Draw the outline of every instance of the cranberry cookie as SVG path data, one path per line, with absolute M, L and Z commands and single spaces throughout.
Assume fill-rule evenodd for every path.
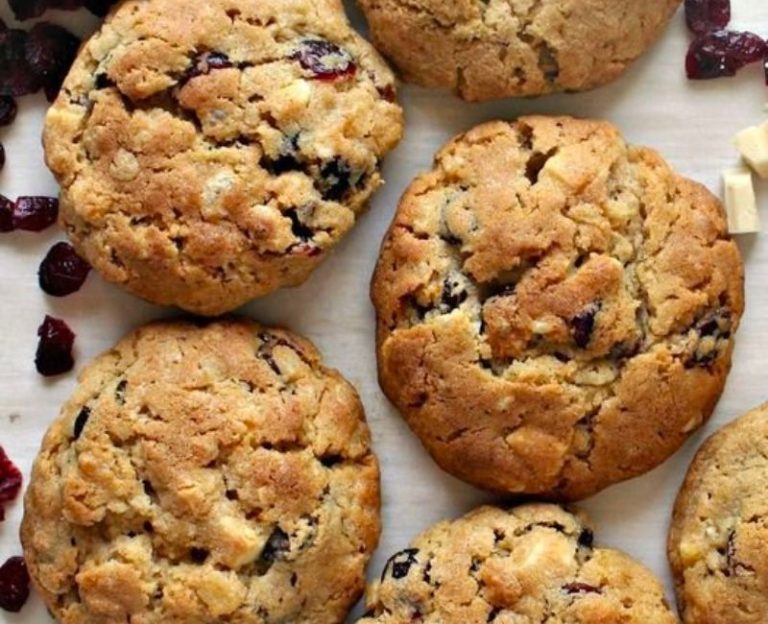
M 312 344 L 288 332 L 268 329 L 244 320 L 228 320 L 205 326 L 173 321 L 152 324 L 134 332 L 87 367 L 74 394 L 46 434 L 25 499 L 22 539 L 31 577 L 53 615 L 64 624 L 235 622 L 242 624 L 340 624 L 363 590 L 365 566 L 379 536 L 379 475 L 360 401 L 352 387 L 336 372 L 323 367 Z
M 678 600 L 683 619 L 688 624 L 762 624 L 768 621 L 768 501 L 766 494 L 768 483 L 768 405 L 762 405 L 713 435 L 701 448 L 692 463 L 675 505 L 668 543 L 668 553 L 677 588 Z
M 467 100 L 477 101 L 514 96 L 531 96 L 560 91 L 578 91 L 592 88 L 612 81 L 655 40 L 679 5 L 681 0 L 531 0 L 510 2 L 506 0 L 357 0 L 367 17 L 375 45 L 401 69 L 405 79 L 424 86 L 450 88 Z
M 84 46 L 46 120 L 44 139 L 47 163 L 61 183 L 61 221 L 76 248 L 105 278 L 154 303 L 177 306 L 199 314 L 217 315 L 277 288 L 301 284 L 355 222 L 381 181 L 380 161 L 400 140 L 403 128 L 402 110 L 395 102 L 394 77 L 375 51 L 349 27 L 339 0 L 187 0 L 129 0 L 119 5 L 104 25 Z
M 622 552 L 593 546 L 593 532 L 582 518 L 553 505 L 531 504 L 507 511 L 493 507 L 483 507 L 456 521 L 440 523 L 419 536 L 409 548 L 393 556 L 386 565 L 380 580 L 369 588 L 367 599 L 369 611 L 358 624 L 488 624 L 538 624 L 543 622 L 577 624 L 616 623 L 629 624 L 672 624 L 679 622 L 666 603 L 661 584 L 649 571 Z
M 730 366 L 733 338 L 743 310 L 743 266 L 737 246 L 728 238 L 722 204 L 703 187 L 674 173 L 653 150 L 627 146 L 616 129 L 605 122 L 528 116 L 517 121 L 486 123 L 453 140 L 438 153 L 433 171 L 419 176 L 405 193 L 381 251 L 371 290 L 378 321 L 378 358 L 381 386 L 440 465 L 447 471 L 478 486 L 502 492 L 577 499 L 647 471 L 666 459 L 709 417 L 721 393 Z

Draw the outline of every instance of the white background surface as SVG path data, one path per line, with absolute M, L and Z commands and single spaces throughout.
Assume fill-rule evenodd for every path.
M 429 168 L 433 153 L 452 136 L 477 123 L 499 117 L 511 118 L 523 113 L 564 113 L 605 118 L 619 125 L 630 142 L 656 147 L 681 173 L 699 180 L 720 194 L 720 170 L 738 163 L 731 136 L 742 128 L 768 119 L 765 107 L 768 94 L 759 66 L 751 67 L 736 78 L 695 84 L 684 79 L 683 62 L 689 39 L 681 10 L 659 43 L 617 83 L 590 93 L 469 106 L 448 94 L 404 87 L 401 93 L 407 116 L 406 137 L 385 165 L 386 187 L 376 195 L 370 210 L 332 256 L 302 288 L 280 292 L 247 306 L 243 311 L 264 322 L 284 325 L 308 336 L 321 349 L 327 363 L 341 370 L 361 393 L 383 469 L 383 536 L 368 576 L 379 575 L 385 559 L 438 519 L 460 515 L 491 497 L 440 472 L 385 399 L 377 384 L 374 351 L 374 315 L 368 296 L 368 285 L 381 239 L 391 219 L 399 197 L 416 172 Z M 37 285 L 36 272 L 40 259 L 61 233 L 55 227 L 41 234 L 0 234 L 0 443 L 27 476 L 44 431 L 75 384 L 74 373 L 46 382 L 33 369 L 37 328 L 46 312 L 65 319 L 76 332 L 77 370 L 139 323 L 170 313 L 125 294 L 92 273 L 82 291 L 64 299 L 47 298 Z M 768 397 L 768 184 L 757 188 L 767 232 L 739 239 L 747 267 L 747 309 L 738 337 L 732 373 L 712 421 L 675 456 L 652 473 L 612 488 L 581 504 L 595 521 L 597 541 L 626 550 L 664 578 L 672 598 L 664 550 L 670 508 L 688 463 L 704 436 Z M 46 103 L 40 95 L 21 99 L 17 122 L 0 133 L 9 160 L 0 177 L 0 192 L 13 198 L 21 194 L 56 194 L 56 185 L 44 166 L 39 136 Z M 768 36 L 768 4 L 763 0 L 733 0 L 734 26 Z M 0 527 L 0 560 L 21 553 L 17 535 L 22 509 L 20 500 L 7 507 L 7 520 Z M 49 621 L 41 602 L 34 596 L 18 616 L 0 611 L 0 622 L 32 624 Z M 90 14 L 52 12 L 45 16 L 84 35 L 98 23 Z M 6 1 L 1 0 L 0 16 L 12 24 Z M 350 7 L 355 25 L 363 24 L 358 13 Z

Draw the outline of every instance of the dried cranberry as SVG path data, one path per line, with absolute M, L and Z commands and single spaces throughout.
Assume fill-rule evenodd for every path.
M 14 230 L 13 215 L 15 207 L 15 203 L 3 195 L 0 195 L 0 232 L 9 232 Z
M 721 30 L 706 34 L 694 40 L 689 49 L 686 59 L 686 72 L 689 79 L 709 79 L 726 76 L 733 76 L 745 65 L 763 60 L 768 49 L 764 40 L 759 36 L 749 32 L 740 32 Z
M 19 470 L 8 457 L 2 447 L 0 447 L 0 521 L 5 519 L 3 504 L 12 501 L 18 496 L 22 483 L 22 476 Z
M 76 55 L 80 42 L 78 38 L 65 29 L 54 24 L 42 22 L 35 25 L 29 33 L 25 48 L 25 58 L 29 67 L 39 78 L 44 88 L 49 101 L 54 100 L 66 75 Z
M 685 9 L 686 21 L 691 31 L 698 34 L 702 34 L 712 30 L 722 29 L 726 27 L 730 21 L 731 17 L 731 11 L 730 0 L 685 0 Z
M 17 97 L 33 93 L 39 90 L 42 85 L 40 77 L 30 67 L 26 58 L 26 49 L 28 34 L 24 31 L 12 29 L 3 32 L 0 38 L 0 95 Z
M 187 71 L 186 80 L 199 76 L 208 74 L 212 71 L 231 67 L 234 65 L 226 54 L 219 52 L 206 52 L 195 59 L 191 68 Z
M 318 39 L 308 39 L 301 42 L 300 47 L 292 54 L 290 58 L 299 62 L 302 68 L 312 73 L 314 78 L 322 80 L 334 80 L 349 77 L 355 74 L 357 67 L 348 51 L 326 40 Z
M 352 187 L 352 172 L 348 163 L 339 158 L 336 158 L 324 164 L 320 172 L 319 187 L 323 198 L 334 201 L 340 201 Z
M 46 315 L 43 323 L 38 330 L 39 341 L 35 359 L 36 368 L 42 376 L 54 376 L 70 371 L 74 365 L 74 360 L 72 354 L 72 348 L 74 343 L 75 335 L 64 321 Z
M 25 561 L 22 556 L 16 556 L 8 559 L 0 568 L 0 608 L 10 612 L 19 612 L 27 601 L 30 593 L 30 580 Z
M 79 256 L 71 245 L 65 242 L 58 242 L 50 249 L 40 265 L 38 274 L 40 287 L 46 293 L 52 296 L 62 297 L 73 293 L 79 290 L 85 281 L 90 270 L 91 266 Z
M 58 201 L 56 198 L 39 196 L 23 196 L 17 198 L 13 215 L 13 222 L 14 228 L 34 232 L 41 231 L 55 223 L 58 216 Z
M 17 116 L 17 105 L 14 99 L 9 96 L 0 96 L 0 126 L 6 126 L 11 124 Z

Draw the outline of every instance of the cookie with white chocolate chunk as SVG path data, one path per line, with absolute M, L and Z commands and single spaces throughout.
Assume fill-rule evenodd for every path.
M 119 5 L 96 34 L 83 47 L 46 119 L 44 138 L 47 163 L 61 184 L 61 221 L 77 251 L 107 279 L 152 302 L 207 315 L 221 314 L 278 288 L 301 284 L 354 224 L 381 183 L 380 161 L 400 140 L 403 128 L 402 110 L 395 101 L 395 78 L 381 58 L 348 24 L 340 0 L 187 0 L 180 6 L 178 0 L 128 0 Z
M 341 624 L 363 590 L 365 567 L 379 536 L 379 474 L 361 404 L 353 388 L 336 372 L 323 366 L 314 347 L 300 336 L 244 320 L 227 320 L 204 325 L 175 321 L 155 323 L 136 330 L 84 369 L 77 388 L 45 436 L 27 492 L 21 535 L 30 575 L 51 613 L 63 624 L 114 624 L 118 622 L 173 624 L 228 622 L 243 624 Z
M 538 116 L 484 124 L 451 141 L 438 153 L 432 170 L 418 176 L 404 195 L 382 247 L 371 290 L 377 313 L 379 375 L 382 387 L 440 466 L 459 478 L 493 491 L 574 499 L 586 497 L 614 483 L 642 474 L 665 460 L 711 415 L 729 371 L 734 337 L 743 309 L 743 265 L 737 246 L 728 236 L 722 203 L 702 186 L 677 174 L 653 150 L 627 145 L 613 125 L 600 121 Z
M 544 622 L 554 624 L 675 624 L 678 620 L 666 603 L 660 582 L 652 573 L 623 553 L 595 545 L 593 532 L 584 518 L 553 505 L 531 504 L 507 510 L 494 507 L 483 507 L 453 522 L 442 522 L 424 532 L 406 549 L 390 558 L 379 581 L 370 586 L 367 595 L 368 612 L 357 624 L 539 624 Z
M 668 541 L 668 554 L 676 586 L 679 605 L 683 621 L 689 624 L 762 624 L 768 620 L 768 501 L 766 494 L 768 483 L 768 404 L 756 408 L 711 436 L 699 450 L 689 469 L 676 501 Z

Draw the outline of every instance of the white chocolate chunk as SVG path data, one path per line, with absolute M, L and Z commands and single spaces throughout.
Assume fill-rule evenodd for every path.
M 725 190 L 725 204 L 728 221 L 728 229 L 731 234 L 738 234 L 758 232 L 760 228 L 760 224 L 754 187 L 751 174 L 746 168 L 727 170 L 723 172 L 723 179 Z
M 747 128 L 738 133 L 735 138 L 735 144 L 744 159 L 757 174 L 762 178 L 768 178 L 768 121 L 760 125 Z

